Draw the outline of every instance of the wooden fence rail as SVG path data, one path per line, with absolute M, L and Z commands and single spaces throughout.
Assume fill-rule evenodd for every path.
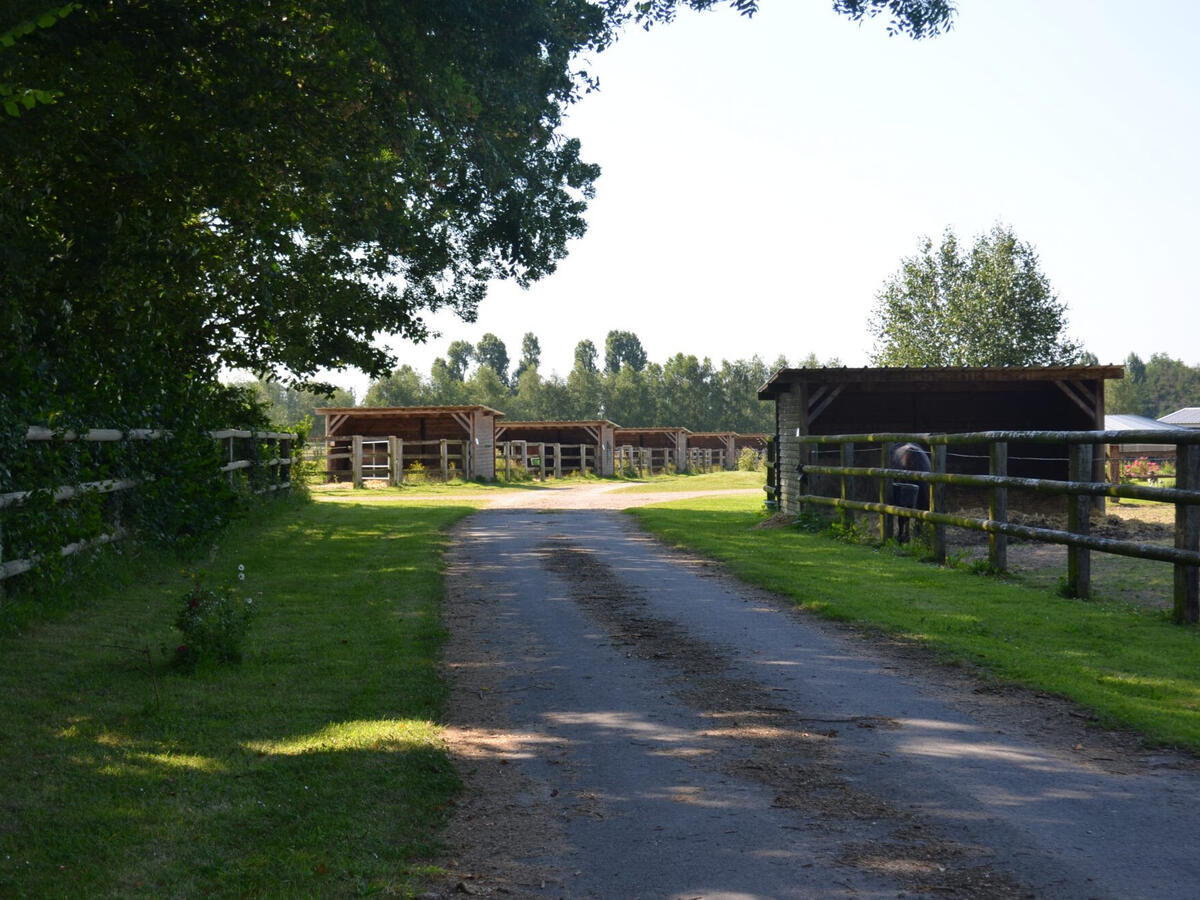
M 1168 441 L 1176 444 L 1176 487 L 1168 488 L 1092 481 L 1095 446 L 1143 441 L 1167 442 L 1162 431 L 1078 431 L 1056 432 L 993 431 L 956 434 L 900 433 L 797 436 L 796 441 L 813 449 L 818 445 L 837 445 L 842 464 L 834 466 L 804 463 L 799 467 L 801 476 L 820 475 L 838 477 L 839 497 L 803 492 L 797 502 L 878 514 L 880 539 L 891 537 L 891 516 L 902 516 L 933 524 L 933 553 L 939 562 L 945 562 L 945 527 L 950 526 L 982 531 L 989 535 L 989 563 L 996 572 L 1007 569 L 1007 538 L 1011 536 L 1068 546 L 1068 587 L 1076 597 L 1090 597 L 1090 550 L 1172 563 L 1174 567 L 1174 617 L 1179 623 L 1200 621 L 1200 432 L 1170 432 Z M 1097 537 L 1090 535 L 1090 498 L 1107 496 L 1170 503 L 1175 507 L 1175 547 Z M 1008 476 L 1008 443 L 1015 442 L 1067 444 L 1069 448 L 1069 481 Z M 1067 531 L 1022 525 L 1008 522 L 1008 489 L 1013 488 L 1067 497 Z M 946 485 L 985 489 L 989 496 L 989 516 L 983 519 L 953 514 L 946 509 Z M 948 446 L 988 445 L 989 475 L 952 473 L 946 471 Z M 912 441 L 932 448 L 932 472 L 923 473 L 889 467 L 888 445 Z M 892 480 L 930 484 L 929 510 L 907 508 L 888 503 Z M 850 482 L 854 478 L 876 479 L 879 502 L 850 499 Z M 880 454 L 880 466 L 853 466 L 857 444 L 872 444 Z
M 299 439 L 294 433 L 260 432 L 227 429 L 209 432 L 212 438 L 227 444 L 229 461 L 218 470 L 230 474 L 259 465 L 266 466 L 277 474 L 271 483 L 253 492 L 264 493 L 290 487 L 291 445 Z M 155 476 L 149 474 L 139 478 L 110 479 L 59 486 L 52 489 L 24 490 L 0 494 L 0 509 L 22 504 L 39 495 L 44 495 L 56 502 L 64 502 L 90 494 L 119 492 L 134 489 Z M 154 440 L 169 436 L 171 432 L 149 429 L 91 429 L 80 432 L 32 426 L 27 429 L 26 438 L 28 442 L 62 441 L 67 442 L 111 443 L 127 440 Z M 115 541 L 127 536 L 128 532 L 117 523 L 111 523 L 109 531 L 89 539 L 75 542 L 21 559 L 3 560 L 3 532 L 0 530 L 0 581 L 30 571 L 47 555 L 57 552 L 59 556 L 67 557 L 86 549 Z M 268 460 L 236 458 L 235 442 L 248 440 L 272 443 L 278 455 Z

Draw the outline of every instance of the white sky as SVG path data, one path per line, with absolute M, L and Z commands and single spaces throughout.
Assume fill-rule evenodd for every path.
M 633 31 L 592 62 L 602 88 L 573 109 L 565 131 L 583 141 L 584 157 L 604 168 L 588 215 L 589 229 L 552 276 L 527 291 L 498 283 L 471 324 L 441 314 L 430 320 L 443 335 L 422 346 L 392 341 L 400 359 L 424 374 L 453 339 L 475 342 L 488 331 L 504 340 L 515 366 L 525 331 L 540 339 L 543 373 L 568 374 L 577 341 L 590 338 L 601 352 L 609 329 L 633 330 L 655 362 L 680 352 L 719 359 L 833 357 L 848 365 L 867 365 L 872 339 L 866 325 L 878 289 L 927 234 L 936 241 L 949 225 L 964 243 L 1001 221 L 1038 250 L 1043 271 L 1070 313 L 1069 332 L 1105 363 L 1161 352 L 1200 365 L 1200 310 L 1193 266 L 1200 223 L 1200 3 L 1167 0 L 1143 8 L 1123 0 L 960 0 L 955 28 L 947 35 L 918 42 L 886 35 L 883 19 L 858 26 L 831 11 L 829 0 L 762 0 L 762 12 L 748 20 L 729 10 L 682 15 L 670 26 Z M 362 396 L 368 380 L 344 371 L 330 377 Z

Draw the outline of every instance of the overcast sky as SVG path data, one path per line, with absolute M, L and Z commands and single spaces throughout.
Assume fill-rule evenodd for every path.
M 1105 363 L 1161 352 L 1200 365 L 1200 308 L 1195 280 L 1200 211 L 1200 4 L 1178 0 L 1138 6 L 1125 0 L 961 0 L 954 30 L 920 42 L 887 36 L 883 20 L 857 25 L 831 11 L 829 0 L 761 0 L 762 12 L 748 20 L 729 10 L 681 16 L 670 26 L 630 31 L 615 47 L 591 60 L 602 89 L 573 108 L 565 129 L 603 169 L 585 237 L 573 243 L 557 273 L 527 291 L 497 283 L 473 324 L 440 315 L 431 320 L 443 335 L 422 346 L 392 341 L 400 359 L 424 373 L 455 338 L 475 342 L 488 331 L 504 339 L 514 365 L 527 330 L 541 340 L 543 373 L 568 374 L 578 340 L 591 339 L 601 351 L 610 329 L 633 330 L 655 362 L 679 352 L 724 359 L 819 356 L 849 365 L 867 365 L 873 341 L 866 325 L 880 287 L 926 234 L 936 240 L 950 226 L 964 243 L 1002 221 L 1036 249 L 1054 291 L 1069 308 L 1069 333 Z M 367 379 L 348 372 L 331 376 L 362 395 Z

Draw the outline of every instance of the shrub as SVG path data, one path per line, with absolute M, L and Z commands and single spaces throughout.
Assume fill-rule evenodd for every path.
M 177 664 L 189 670 L 205 659 L 228 664 L 239 662 L 242 657 L 242 645 L 250 623 L 258 612 L 253 599 L 243 595 L 236 585 L 226 585 L 220 588 L 206 588 L 201 575 L 194 575 L 192 588 L 184 595 L 181 608 L 174 625 L 182 633 L 182 641 L 176 648 L 174 656 Z M 244 566 L 238 565 L 238 580 L 243 581 L 245 577 Z
M 745 447 L 739 454 L 737 462 L 737 469 L 741 471 L 757 471 L 760 467 L 760 462 L 759 455 L 752 447 Z

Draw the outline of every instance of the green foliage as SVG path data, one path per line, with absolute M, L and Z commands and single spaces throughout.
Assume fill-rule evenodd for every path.
M 901 269 L 883 285 L 869 326 L 876 339 L 872 364 L 890 366 L 1011 366 L 1071 364 L 1078 359 L 1081 347 L 1064 336 L 1067 307 L 1054 296 L 1047 278 L 1041 273 L 1034 247 L 1018 240 L 1010 227 L 997 225 L 988 233 L 978 236 L 968 254 L 961 253 L 954 231 L 947 229 L 936 252 L 930 239 L 923 239 L 920 255 L 903 260 Z
M 740 471 L 757 471 L 761 469 L 761 459 L 759 454 L 751 447 L 744 447 L 740 453 L 737 460 L 737 469 Z
M 640 372 L 646 366 L 647 356 L 639 338 L 631 331 L 612 330 L 607 333 L 605 344 L 605 371 L 610 375 L 618 373 L 623 365 L 628 364 L 636 372 Z
M 17 118 L 39 104 L 45 105 L 53 103 L 64 95 L 64 91 L 25 87 L 0 80 L 0 106 L 8 117 Z M 40 29 L 51 28 L 72 12 L 80 8 L 80 4 L 72 2 L 46 10 L 34 18 L 24 20 L 0 35 L 0 51 L 14 47 L 20 39 L 26 38 Z
M 195 574 L 191 587 L 184 596 L 174 625 L 183 638 L 174 651 L 174 662 L 183 669 L 192 670 L 199 664 L 208 662 L 237 663 L 242 660 L 244 640 L 250 625 L 260 611 L 254 597 L 244 596 L 239 585 L 228 584 L 215 588 L 205 586 L 203 574 Z M 237 566 L 237 582 L 245 582 L 244 564 Z
M 1137 354 L 1131 353 L 1125 361 L 1125 378 L 1106 383 L 1106 410 L 1111 413 L 1126 413 L 1158 418 L 1182 408 L 1195 405 L 1200 397 L 1200 366 L 1190 366 L 1163 353 L 1155 353 L 1144 363 Z

